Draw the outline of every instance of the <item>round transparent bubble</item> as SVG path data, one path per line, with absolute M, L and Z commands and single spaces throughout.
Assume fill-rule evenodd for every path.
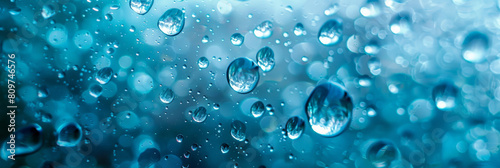
M 229 145 L 227 143 L 223 143 L 220 147 L 222 153 L 224 154 L 229 152 Z
M 143 15 L 147 13 L 150 9 L 153 4 L 153 1 L 155 0 L 129 0 L 129 5 L 132 10 L 138 14 Z
M 274 53 L 272 49 L 266 46 L 266 47 L 261 48 L 257 53 L 256 58 L 259 66 L 262 70 L 264 72 L 268 72 L 270 71 L 274 68 L 275 64 Z
M 472 63 L 477 63 L 485 61 L 488 53 L 489 47 L 490 49 L 489 37 L 483 33 L 474 31 L 475 32 L 470 32 L 465 38 L 462 44 L 462 55 L 465 60 Z
M 366 152 L 366 157 L 372 164 L 374 166 L 378 168 L 387 167 L 389 167 L 391 163 L 397 159 L 399 155 L 398 149 L 395 147 L 393 143 L 385 140 L 379 140 L 371 143 Z
M 305 124 L 304 120 L 296 116 L 289 118 L 286 124 L 286 135 L 291 139 L 296 139 L 300 137 L 303 133 L 305 128 Z
M 76 32 L 73 38 L 73 41 L 76 46 L 81 49 L 89 49 L 93 44 L 93 38 L 90 32 L 86 30 L 78 30 L 80 31 Z
M 273 26 L 272 22 L 268 21 L 265 21 L 263 22 L 257 26 L 256 27 L 253 31 L 253 34 L 258 38 L 264 39 L 268 38 L 272 35 L 273 31 Z
M 408 107 L 408 113 L 410 116 L 410 121 L 415 122 L 419 121 L 420 122 L 425 122 L 431 120 L 434 115 L 433 111 L 433 107 L 429 100 L 423 99 L 415 99 Z
M 161 102 L 166 103 L 164 104 L 168 104 L 172 102 L 174 98 L 174 92 L 169 88 L 164 89 L 160 94 L 159 97 Z
M 318 39 L 320 43 L 326 46 L 331 46 L 337 44 L 342 40 L 343 28 L 341 21 L 336 19 L 331 19 L 333 20 L 329 20 L 322 25 L 319 31 L 318 35 Z
M 52 46 L 58 48 L 56 47 L 60 47 L 65 46 L 68 39 L 68 32 L 65 26 L 58 24 L 48 29 L 46 37 L 47 37 L 47 42 Z
M 168 10 L 159 18 L 158 22 L 158 26 L 163 33 L 169 36 L 174 36 L 180 33 L 184 27 L 185 21 L 185 16 L 184 12 L 179 9 L 175 8 L 173 8 Z
M 196 109 L 195 110 L 192 114 L 192 119 L 196 122 L 200 123 L 205 121 L 207 117 L 207 109 L 205 107 L 201 106 Z
M 209 60 L 205 57 L 200 57 L 197 62 L 200 69 L 204 69 L 208 67 L 209 65 Z
M 250 109 L 252 115 L 256 118 L 261 117 L 264 113 L 266 111 L 264 103 L 261 101 L 255 101 L 257 102 L 253 103 Z
M 101 84 L 107 84 L 111 79 L 113 75 L 113 71 L 110 67 L 107 67 L 103 68 L 96 72 L 95 77 L 96 81 L 100 83 Z
M 32 124 L 15 130 L 17 131 L 14 133 L 15 139 L 15 154 L 19 156 L 20 155 L 24 155 L 33 153 L 37 151 L 42 147 L 43 141 L 43 137 L 42 128 L 40 125 L 36 124 Z M 1 148 L 2 151 L 0 152 L 1 156 L 2 159 L 7 160 L 9 156 L 11 153 L 7 150 L 10 149 L 10 144 L 6 143 L 11 139 L 7 139 L 3 144 Z
M 246 127 L 244 123 L 238 120 L 236 120 L 231 123 L 231 127 L 230 131 L 231 135 L 235 140 L 240 141 L 244 141 L 246 137 Z
M 231 35 L 230 39 L 231 43 L 235 46 L 241 46 L 243 44 L 244 40 L 244 36 L 239 33 L 235 33 Z
M 58 129 L 58 136 L 57 145 L 64 147 L 72 147 L 78 145 L 82 137 L 82 129 L 79 124 L 72 122 L 61 125 Z
M 218 0 L 217 6 L 217 10 L 222 14 L 227 15 L 225 14 L 230 14 L 232 10 L 232 6 L 231 3 L 225 0 L 220 0 L 219 2 Z
M 231 88 L 235 91 L 243 94 L 251 92 L 257 86 L 259 79 L 259 74 L 258 70 L 259 68 L 255 63 L 254 61 L 248 58 L 242 57 L 243 58 L 238 58 L 231 62 L 227 70 L 227 80 Z
M 352 113 L 353 105 L 350 96 L 340 84 L 329 81 L 327 81 L 317 85 L 310 95 L 306 103 L 305 111 L 308 118 L 309 123 L 314 131 L 319 134 L 326 137 L 334 137 L 340 135 L 349 125 L 352 117 Z
M 436 108 L 443 111 L 451 111 L 455 108 L 457 103 L 459 90 L 458 89 L 454 84 L 448 82 L 444 82 L 444 83 L 439 84 L 433 88 L 432 93 L 432 97 L 434 101 Z

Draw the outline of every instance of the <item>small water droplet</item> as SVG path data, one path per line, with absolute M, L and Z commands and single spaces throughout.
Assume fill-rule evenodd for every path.
M 158 26 L 163 33 L 169 36 L 174 36 L 180 33 L 184 27 L 185 20 L 184 16 L 185 16 L 184 12 L 176 8 L 173 8 L 168 10 L 162 15 L 158 21 Z
M 342 40 L 342 36 L 343 28 L 341 21 L 340 21 L 336 19 L 332 19 L 334 20 L 330 20 L 324 23 L 320 29 L 318 35 L 318 39 L 320 42 L 322 44 L 326 46 L 331 46 L 337 44 Z
M 272 22 L 268 21 L 265 21 L 263 22 L 257 26 L 256 27 L 253 32 L 256 37 L 259 38 L 264 39 L 268 38 L 272 35 L 273 31 L 272 26 L 273 28 Z

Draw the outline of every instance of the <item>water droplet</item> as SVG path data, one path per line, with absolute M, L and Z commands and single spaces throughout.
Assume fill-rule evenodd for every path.
M 380 50 L 380 45 L 379 47 L 378 41 L 374 40 L 372 40 L 366 44 L 364 48 L 365 53 L 369 55 L 374 55 L 378 54 Z
M 448 82 L 446 82 L 438 85 L 433 88 L 432 95 L 434 101 L 437 108 L 444 111 L 450 111 L 454 109 L 456 105 L 457 97 L 457 96 L 459 92 L 458 88 L 453 84 Z
M 433 107 L 431 103 L 431 102 L 426 99 L 416 99 L 409 105 L 407 110 L 409 115 L 410 115 L 410 121 L 415 122 L 425 122 L 431 120 L 434 115 L 433 111 Z
M 243 94 L 251 92 L 257 85 L 259 80 L 259 74 L 258 70 L 259 68 L 255 63 L 254 61 L 248 58 L 242 57 L 243 58 L 238 58 L 233 61 L 228 67 L 226 75 L 227 75 L 227 80 L 231 88 L 235 91 Z
M 205 121 L 207 117 L 207 111 L 205 107 L 201 106 L 197 108 L 192 114 L 192 119 L 195 121 L 200 123 Z
M 131 9 L 135 12 L 141 15 L 143 15 L 147 13 L 150 9 L 153 4 L 153 0 L 130 0 L 129 3 Z
M 395 34 L 405 34 L 411 30 L 411 25 L 412 21 L 411 17 L 408 13 L 404 12 L 403 12 L 396 14 L 391 20 L 389 25 L 391 32 L 392 32 Z
M 224 143 L 219 147 L 221 148 L 221 152 L 224 154 L 229 152 L 229 145 L 225 143 Z
M 252 105 L 250 110 L 252 114 L 255 118 L 261 117 L 264 113 L 266 109 L 265 110 L 265 106 L 263 102 L 262 101 L 258 101 L 253 104 Z
M 352 117 L 352 111 L 353 105 L 350 97 L 343 87 L 340 84 L 329 81 L 327 81 L 315 87 L 315 88 L 310 95 L 306 103 L 306 107 L 305 107 L 308 120 L 313 130 L 317 133 L 323 136 L 328 137 L 332 137 L 337 136 L 343 132 L 349 125 Z
M 328 21 L 323 24 L 319 31 L 318 36 L 320 43 L 326 46 L 331 46 L 337 44 L 342 40 L 342 36 L 343 28 L 341 21 L 337 20 L 338 19 L 334 19 Z
M 172 102 L 174 98 L 174 94 L 172 90 L 169 88 L 164 89 L 160 94 L 159 97 L 162 102 L 166 104 L 168 104 Z
M 209 38 L 206 34 L 204 37 L 203 35 L 202 42 L 203 44 L 204 42 L 204 44 L 209 42 Z
M 197 62 L 200 69 L 204 69 L 208 67 L 209 65 L 209 60 L 205 57 L 200 57 Z
M 305 127 L 305 123 L 304 120 L 296 116 L 294 117 L 289 118 L 286 124 L 286 132 L 287 136 L 291 139 L 296 139 L 300 137 L 304 131 Z
M 104 67 L 106 68 L 103 68 L 96 72 L 95 77 L 96 81 L 100 83 L 101 84 L 106 84 L 110 81 L 112 76 L 113 76 L 113 72 L 112 68 L 108 67 Z
M 231 135 L 235 140 L 240 141 L 244 141 L 246 137 L 246 127 L 244 123 L 238 120 L 236 120 L 231 123 Z
M 105 20 L 110 21 L 114 20 L 113 19 L 112 15 L 109 13 L 104 16 Z
M 487 52 L 490 46 L 489 40 L 488 36 L 480 32 L 473 31 L 475 32 L 470 32 L 465 38 L 462 45 L 462 55 L 465 60 L 472 63 L 477 63 L 482 62 L 486 60 L 487 54 Z
M 306 35 L 306 32 L 303 24 L 301 23 L 297 23 L 294 27 L 293 31 L 296 36 L 299 36 Z
M 268 38 L 273 34 L 272 25 L 273 27 L 272 22 L 268 21 L 265 21 L 263 22 L 257 26 L 256 27 L 253 32 L 256 37 L 259 38 L 264 39 Z
M 82 135 L 82 130 L 79 124 L 72 122 L 71 123 L 67 123 L 60 126 L 58 130 L 58 138 L 57 143 L 59 146 L 66 147 L 70 147 L 75 146 L 80 142 Z
M 90 86 L 89 91 L 90 95 L 96 98 L 100 96 L 101 96 L 103 89 L 100 85 L 96 84 L 94 84 Z
M 185 20 L 184 16 L 185 16 L 184 12 L 176 8 L 173 8 L 168 10 L 162 15 L 158 21 L 158 26 L 162 32 L 169 36 L 174 36 L 180 33 L 182 30 L 184 26 Z
M 330 16 L 338 12 L 340 8 L 339 7 L 338 3 L 335 3 L 331 5 L 324 11 L 324 13 L 326 16 Z
M 244 36 L 239 33 L 235 33 L 230 37 L 231 43 L 235 46 L 241 46 L 243 44 L 244 40 Z
M 50 4 L 45 5 L 43 6 L 41 14 L 44 19 L 47 19 L 51 17 L 56 14 L 56 11 L 54 10 L 54 6 Z
M 271 71 L 274 67 L 275 64 L 274 59 L 274 53 L 272 49 L 266 46 L 267 47 L 262 48 L 258 51 L 256 56 L 259 67 L 261 68 L 263 72 L 267 72 Z
M 376 75 L 374 76 L 380 75 L 381 71 L 381 64 L 379 59 L 375 57 L 374 57 L 370 59 L 367 64 L 371 74 Z
M 385 167 L 389 167 L 392 161 L 396 159 L 398 154 L 398 150 L 397 149 L 391 142 L 379 140 L 370 145 L 367 150 L 366 156 L 368 160 L 372 163 L 372 165 L 378 168 Z
M 368 0 L 366 4 L 365 4 L 360 8 L 360 12 L 363 16 L 368 18 L 373 17 L 375 17 L 379 15 L 381 11 L 380 6 L 380 4 L 378 0 Z
M 176 137 L 176 141 L 179 143 L 181 143 L 182 142 L 184 137 L 183 136 L 182 134 L 178 134 Z
M 1 156 L 5 161 L 8 157 L 11 153 L 9 151 L 11 144 L 15 144 L 15 154 L 16 156 L 20 156 L 30 154 L 35 152 L 41 148 L 43 143 L 43 139 L 42 128 L 40 125 L 36 124 L 32 124 L 25 127 L 19 128 L 21 129 L 16 129 L 15 134 L 15 142 L 14 142 L 9 138 L 5 141 L 4 142 L 1 149 L 2 150 L 1 155 Z

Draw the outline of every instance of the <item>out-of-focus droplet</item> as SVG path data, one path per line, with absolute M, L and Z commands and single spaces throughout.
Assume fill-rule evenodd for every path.
M 462 44 L 462 55 L 465 60 L 472 63 L 477 63 L 485 61 L 490 47 L 489 37 L 481 32 L 473 31 L 468 34 L 465 38 Z
M 13 16 L 19 15 L 21 13 L 21 9 L 17 7 L 11 9 L 10 8 L 9 13 Z
M 200 123 L 205 121 L 207 117 L 207 111 L 205 107 L 201 106 L 196 109 L 195 110 L 192 114 L 192 119 L 195 121 Z
M 370 59 L 367 64 L 371 74 L 376 76 L 379 75 L 380 75 L 381 71 L 381 64 L 379 59 L 375 57 L 374 57 Z
M 53 14 L 54 16 L 56 12 L 53 5 L 49 4 L 46 4 L 48 5 L 44 5 L 42 8 L 42 10 L 41 14 L 44 19 L 47 19 L 53 16 Z
M 342 39 L 343 27 L 341 21 L 340 21 L 336 19 L 332 19 L 334 20 L 329 20 L 322 25 L 319 31 L 318 35 L 318 39 L 320 42 L 322 44 L 326 46 L 331 46 L 339 43 Z
M 264 113 L 266 109 L 265 110 L 265 106 L 263 102 L 261 101 L 257 101 L 253 104 L 252 105 L 250 110 L 252 115 L 256 118 L 261 117 Z
M 293 31 L 296 36 L 302 36 L 307 34 L 305 30 L 304 25 L 301 23 L 297 23 L 294 27 Z
M 229 152 L 229 145 L 227 143 L 223 143 L 220 148 L 222 153 L 224 154 Z
M 82 130 L 79 124 L 72 122 L 68 123 L 67 123 L 60 126 L 58 130 L 58 138 L 57 143 L 59 146 L 66 147 L 70 147 L 78 145 L 79 141 L 80 142 L 82 135 Z
M 334 14 L 338 12 L 340 8 L 339 7 L 338 3 L 335 3 L 331 5 L 324 11 L 324 14 L 327 16 L 335 15 Z
M 375 55 L 379 53 L 380 49 L 380 47 L 379 43 L 375 40 L 372 40 L 366 44 L 364 48 L 364 52 L 369 55 Z
M 161 101 L 162 102 L 166 104 L 168 104 L 172 102 L 174 98 L 174 92 L 169 88 L 164 89 L 160 94 L 159 97 Z
M 379 15 L 381 11 L 380 6 L 380 4 L 378 0 L 368 0 L 360 9 L 360 13 L 365 17 L 371 18 L 369 17 L 375 17 Z
M 408 113 L 410 116 L 410 121 L 415 122 L 426 122 L 430 120 L 431 120 L 434 115 L 434 114 L 431 102 L 425 99 L 415 99 L 408 107 Z
M 305 128 L 305 124 L 304 120 L 296 116 L 294 117 L 289 118 L 286 124 L 286 133 L 289 139 L 296 139 L 300 137 L 302 134 Z
M 246 127 L 244 123 L 238 120 L 236 120 L 231 123 L 231 130 L 230 128 L 231 135 L 235 140 L 240 141 L 244 141 L 246 137 Z
M 454 109 L 456 105 L 457 98 L 459 91 L 457 87 L 453 84 L 448 82 L 444 82 L 434 87 L 432 92 L 432 96 L 435 103 L 435 106 L 440 110 L 446 111 L 450 111 Z
M 274 59 L 274 53 L 272 49 L 266 46 L 267 47 L 262 48 L 258 51 L 256 56 L 259 67 L 261 68 L 263 72 L 267 72 L 271 71 L 274 67 L 275 64 Z
M 391 19 L 389 26 L 390 30 L 395 34 L 405 34 L 411 31 L 412 19 L 410 15 L 409 14 L 405 12 L 402 12 L 397 14 Z
M 222 14 L 230 14 L 232 10 L 232 6 L 231 3 L 225 0 L 220 0 L 219 2 L 218 0 L 217 6 L 217 10 Z
M 209 65 L 209 60 L 205 57 L 200 57 L 197 62 L 200 69 L 204 69 L 208 67 Z
M 259 68 L 255 63 L 254 61 L 248 58 L 242 57 L 243 58 L 238 58 L 231 62 L 229 66 L 228 67 L 226 75 L 227 75 L 227 80 L 231 88 L 235 91 L 242 94 L 251 92 L 257 85 L 259 80 L 259 74 L 258 70 Z
M 89 94 L 94 97 L 97 98 L 100 96 L 101 96 L 102 92 L 103 92 L 103 88 L 99 85 L 98 84 L 94 84 L 90 86 L 89 90 Z
M 162 15 L 158 21 L 158 26 L 163 33 L 169 36 L 174 36 L 180 33 L 184 27 L 185 19 L 185 15 L 183 11 L 179 9 L 175 8 L 173 8 L 168 10 Z
M 153 0 L 130 0 L 129 3 L 131 9 L 135 12 L 141 15 L 143 15 L 147 13 L 150 9 L 153 4 Z
M 244 40 L 244 36 L 239 33 L 234 33 L 230 38 L 231 43 L 235 46 L 241 46 L 243 44 Z
M 399 153 L 397 149 L 392 142 L 389 142 L 384 140 L 381 140 L 374 142 L 368 147 L 366 155 L 367 159 L 371 162 L 373 166 L 378 167 L 376 168 L 389 167 L 391 163 L 391 162 L 397 159 Z
M 2 145 L 0 154 L 3 160 L 8 160 L 9 155 L 11 155 L 11 149 L 15 150 L 15 157 L 30 154 L 35 152 L 41 148 L 43 143 L 43 139 L 42 128 L 39 124 L 33 124 L 26 126 L 16 130 L 14 135 L 15 139 L 8 138 L 8 139 L 4 141 Z M 15 146 L 14 148 L 11 148 L 11 144 Z
M 103 68 L 96 72 L 95 76 L 95 80 L 101 84 L 107 84 L 111 79 L 113 75 L 113 72 L 112 68 L 108 67 L 104 67 L 106 68 Z
M 273 31 L 273 27 L 272 22 L 268 21 L 265 21 L 260 24 L 256 26 L 256 27 L 253 31 L 254 35 L 258 38 L 264 39 L 268 38 L 272 35 Z
M 360 53 L 362 48 L 362 40 L 360 36 L 356 35 L 353 35 L 349 37 L 346 43 L 347 45 L 348 50 L 354 53 Z
M 339 135 L 349 126 L 352 116 L 352 112 L 353 106 L 351 98 L 347 92 L 345 91 L 344 87 L 337 83 L 327 81 L 315 87 L 315 88 L 310 95 L 306 103 L 306 108 L 305 108 L 309 123 L 314 131 L 319 134 L 326 137 L 334 137 Z

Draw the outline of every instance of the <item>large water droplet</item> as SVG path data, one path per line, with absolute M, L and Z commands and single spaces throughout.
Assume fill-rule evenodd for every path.
M 462 45 L 462 55 L 465 60 L 472 63 L 477 63 L 481 62 L 485 60 L 487 56 L 487 52 L 490 46 L 489 40 L 488 36 L 482 33 L 474 31 L 475 32 L 470 32 L 465 38 Z
M 263 39 L 269 38 L 272 34 L 273 33 L 272 26 L 272 22 L 268 21 L 265 21 L 263 22 L 257 26 L 256 27 L 253 32 L 256 37 Z
M 337 83 L 328 81 L 318 85 L 314 90 L 313 90 L 306 103 L 306 107 L 305 108 L 308 120 L 313 130 L 317 133 L 326 137 L 332 137 L 336 136 L 340 134 L 349 126 L 352 116 L 352 111 L 353 105 L 350 97 L 343 87 Z
M 341 21 L 340 21 L 336 19 L 332 19 L 334 20 L 329 20 L 323 24 L 319 31 L 318 36 L 320 43 L 326 46 L 331 46 L 339 43 L 342 39 L 343 27 Z
M 240 141 L 244 141 L 246 137 L 246 127 L 244 123 L 238 120 L 236 120 L 231 123 L 231 135 L 235 140 Z
M 35 152 L 41 148 L 43 143 L 42 128 L 39 124 L 33 124 L 27 126 L 20 129 L 16 129 L 15 135 L 15 139 L 8 138 L 3 144 L 0 152 L 3 159 L 6 160 L 11 153 L 10 149 L 15 149 L 15 157 L 18 156 L 30 154 Z
M 179 9 L 175 8 L 173 8 L 168 10 L 162 15 L 158 21 L 158 26 L 163 33 L 170 36 L 174 36 L 180 33 L 182 30 L 184 26 L 185 20 L 185 16 L 184 12 Z
M 366 155 L 367 159 L 372 163 L 372 165 L 378 168 L 385 167 L 389 167 L 392 161 L 393 161 L 397 158 L 398 154 L 398 150 L 397 149 L 391 142 L 379 140 L 379 141 L 374 142 L 368 147 Z
M 456 105 L 457 97 L 459 90 L 454 84 L 446 82 L 438 85 L 433 88 L 432 95 L 436 107 L 441 110 L 446 111 L 450 111 L 454 109 Z
M 264 103 L 262 101 L 258 101 L 253 104 L 252 105 L 250 110 L 252 114 L 255 118 L 261 117 L 264 113 L 266 111 Z
M 113 76 L 113 71 L 110 67 L 106 67 L 104 68 L 103 68 L 96 72 L 95 77 L 96 81 L 100 83 L 101 84 L 106 84 L 110 81 L 112 76 Z
M 228 67 L 227 72 L 227 80 L 231 88 L 235 91 L 242 94 L 251 92 L 256 86 L 258 84 L 259 78 L 258 66 L 256 65 L 254 61 L 248 58 L 242 57 L 243 58 L 238 58 L 233 61 Z
M 305 128 L 305 124 L 304 120 L 296 116 L 294 117 L 289 118 L 286 124 L 286 132 L 287 136 L 291 139 L 295 139 L 299 138 L 302 134 Z
M 195 121 L 200 123 L 205 121 L 207 117 L 207 111 L 205 107 L 201 106 L 197 108 L 192 114 L 192 119 Z
M 405 34 L 411 30 L 411 26 L 412 22 L 411 16 L 407 13 L 406 12 L 402 12 L 395 15 L 390 22 L 389 26 L 391 31 L 395 34 Z
M 274 67 L 275 64 L 274 59 L 274 53 L 272 49 L 266 46 L 267 47 L 262 48 L 258 51 L 256 56 L 259 67 L 261 68 L 263 72 L 267 72 L 271 71 Z
M 209 65 L 209 60 L 205 57 L 200 57 L 197 62 L 200 69 L 204 69 L 208 67 Z
M 244 36 L 239 33 L 234 33 L 230 38 L 231 43 L 235 46 L 241 46 L 243 44 L 244 40 Z
M 153 0 L 130 0 L 129 3 L 131 9 L 135 12 L 141 15 L 143 15 L 147 13 L 150 9 L 153 4 Z
M 166 104 L 168 104 L 172 102 L 174 98 L 174 94 L 172 90 L 169 88 L 164 89 L 160 94 L 159 97 L 162 102 Z
M 82 135 L 82 130 L 79 124 L 72 122 L 71 123 L 67 123 L 60 126 L 58 130 L 58 138 L 57 143 L 59 146 L 66 147 L 70 147 L 75 146 L 80 142 Z

